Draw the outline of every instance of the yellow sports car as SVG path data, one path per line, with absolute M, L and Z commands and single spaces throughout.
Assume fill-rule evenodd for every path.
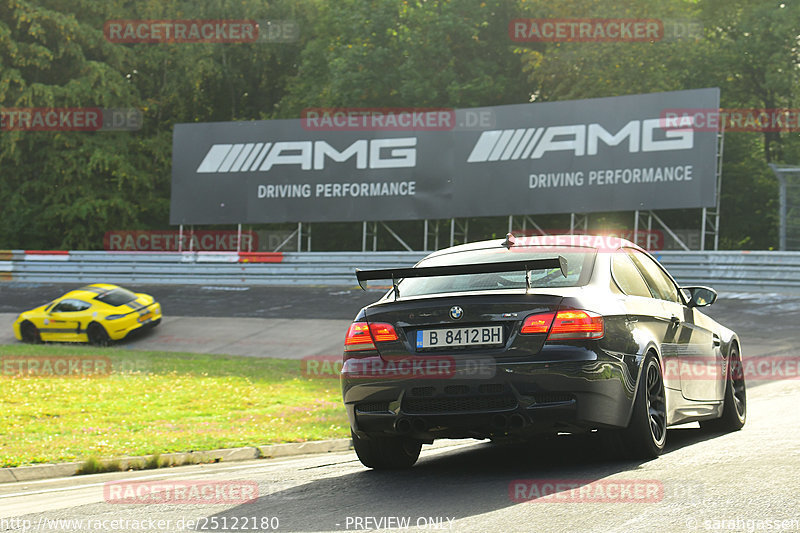
M 92 284 L 69 292 L 47 304 L 20 314 L 13 325 L 16 339 L 35 344 L 44 341 L 71 342 L 88 342 L 95 345 L 107 345 L 109 341 L 122 339 L 135 330 L 154 327 L 160 323 L 162 317 L 161 306 L 150 295 L 133 292 L 113 284 Z

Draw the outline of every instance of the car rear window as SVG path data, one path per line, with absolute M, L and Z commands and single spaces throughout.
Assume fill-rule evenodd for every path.
M 138 297 L 132 292 L 122 288 L 118 288 L 97 296 L 96 299 L 112 306 L 120 306 L 128 303 L 136 299 Z
M 526 246 L 522 247 L 485 249 L 451 253 L 422 260 L 416 267 L 424 267 L 516 261 L 520 260 L 552 258 L 561 255 L 567 260 L 567 277 L 563 276 L 559 269 L 534 270 L 530 272 L 531 288 L 553 288 L 579 286 L 585 285 L 589 281 L 596 252 L 595 248 L 581 247 Z M 406 278 L 399 283 L 400 296 L 415 296 L 441 293 L 526 288 L 525 272 L 487 273 L 417 278 Z

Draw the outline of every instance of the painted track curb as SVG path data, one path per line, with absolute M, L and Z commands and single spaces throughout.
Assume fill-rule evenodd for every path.
M 221 449 L 206 451 L 159 454 L 159 461 L 164 467 L 216 462 L 231 462 L 285 457 L 346 451 L 352 449 L 352 439 L 333 439 L 296 443 L 289 443 L 249 447 Z M 84 464 L 84 462 L 69 462 L 65 463 L 0 468 L 0 483 L 21 482 L 75 476 Z M 124 457 L 100 460 L 102 466 L 119 465 L 119 470 L 129 470 L 145 463 L 154 456 L 140 456 L 136 457 Z

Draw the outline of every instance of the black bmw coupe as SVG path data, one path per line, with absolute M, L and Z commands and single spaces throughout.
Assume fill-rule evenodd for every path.
M 341 382 L 356 454 L 365 466 L 376 468 L 407 468 L 417 461 L 422 444 L 441 438 L 523 439 L 545 434 L 598 432 L 632 458 L 654 458 L 664 450 L 668 426 L 694 421 L 718 431 L 739 430 L 746 420 L 746 396 L 738 335 L 698 310 L 714 302 L 717 293 L 706 287 L 680 287 L 655 258 L 629 241 L 604 236 L 569 236 L 515 237 L 510 234 L 505 239 L 471 243 L 434 252 L 411 268 L 355 271 L 362 288 L 369 280 L 391 280 L 391 288 L 380 300 L 360 310 L 346 334 Z

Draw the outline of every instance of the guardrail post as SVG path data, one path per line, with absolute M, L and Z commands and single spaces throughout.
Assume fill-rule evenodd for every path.
M 298 222 L 297 231 L 297 236 L 298 234 L 297 241 L 297 252 L 301 252 L 302 250 L 302 222 Z

